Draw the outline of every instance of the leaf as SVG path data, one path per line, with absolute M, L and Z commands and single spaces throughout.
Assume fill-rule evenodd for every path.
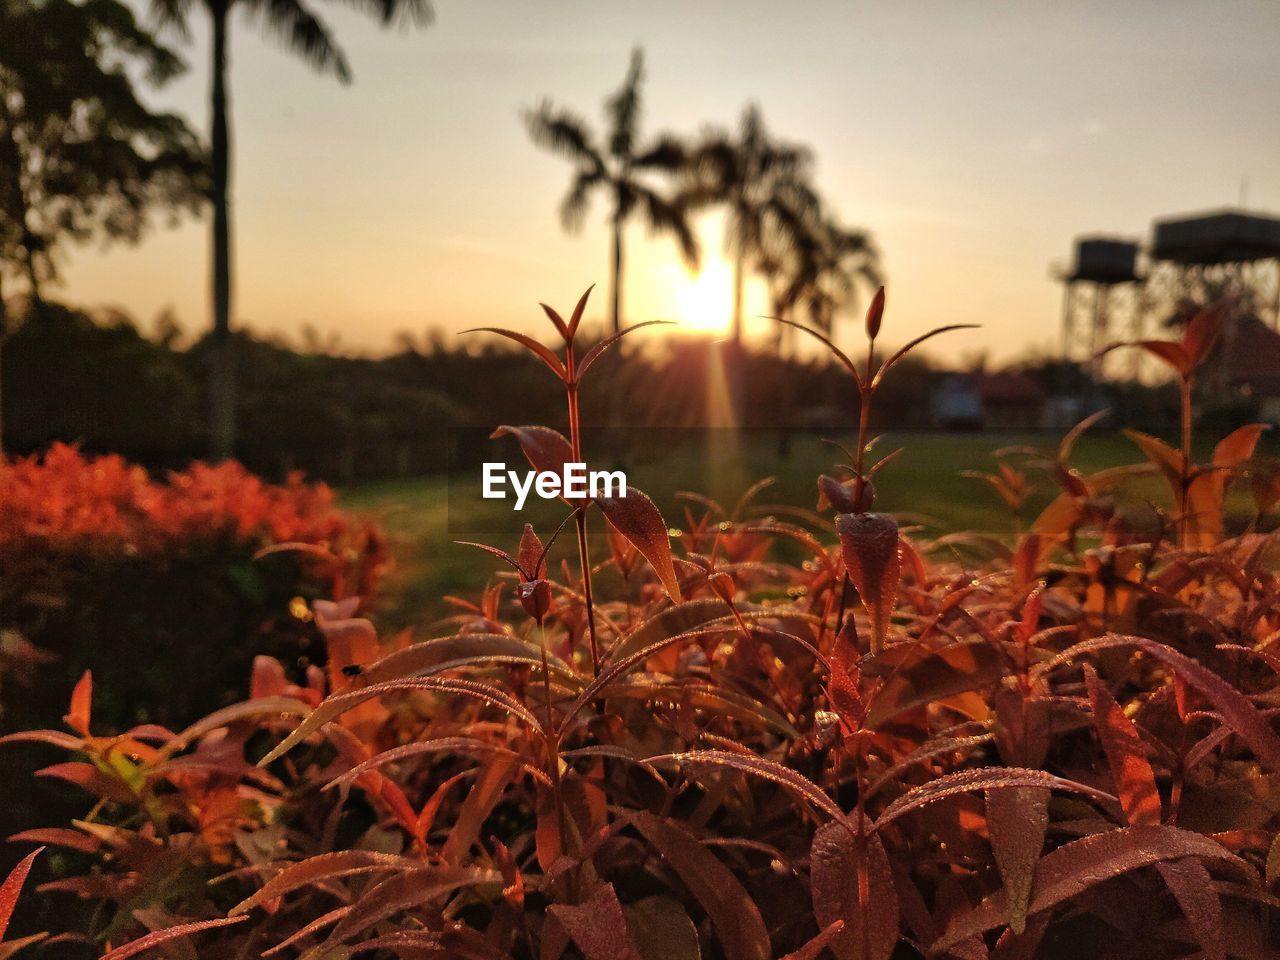
M 1252 457 L 1262 433 L 1270 428 L 1269 424 L 1256 423 L 1243 426 L 1235 430 L 1217 444 L 1214 451 L 1213 462 L 1216 466 L 1234 468 Z
M 816 809 L 841 822 L 846 821 L 846 814 L 819 787 L 803 775 L 768 758 L 754 754 L 746 754 L 717 750 L 699 750 L 690 752 L 649 757 L 645 762 L 653 764 L 669 760 L 684 764 L 724 767 L 741 771 L 773 782 L 787 788 L 798 795 Z
M 1117 344 L 1117 346 L 1133 346 L 1147 351 L 1171 367 L 1181 375 L 1185 376 L 1189 373 L 1193 366 L 1183 345 L 1174 341 L 1152 340 L 1141 340 L 1129 343 Z
M 637 952 L 629 934 L 622 907 L 611 883 L 605 883 L 600 885 L 587 901 L 579 905 L 553 904 L 547 907 L 547 913 L 559 924 L 578 946 L 586 960 L 631 960 Z
M 1143 743 L 1136 728 L 1099 679 L 1093 667 L 1086 664 L 1085 677 L 1095 725 L 1107 757 L 1125 818 L 1131 824 L 1159 824 L 1161 820 L 1161 801 Z
M 507 329 L 492 327 L 480 327 L 461 331 L 462 334 L 480 332 L 489 332 L 494 333 L 519 343 L 540 359 L 561 380 L 567 382 L 567 373 L 562 362 L 553 351 L 535 339 L 527 335 Z
M 637 949 L 638 960 L 702 960 L 697 930 L 685 910 L 678 902 L 667 896 L 650 896 L 627 905 L 623 908 L 632 937 Z
M 837 528 L 840 538 L 843 558 L 850 577 L 858 591 L 859 597 L 871 620 L 872 632 L 871 650 L 877 654 L 883 647 L 896 601 L 900 578 L 899 536 L 897 523 L 889 515 L 872 513 L 846 514 L 837 516 Z
M 814 937 L 798 949 L 785 955 L 781 960 L 817 960 L 828 946 L 841 932 L 844 926 L 843 921 L 837 920 L 823 929 Z
M 342 851 L 318 854 L 302 861 L 286 864 L 257 891 L 233 907 L 228 916 L 236 917 L 268 901 L 285 895 L 295 890 L 338 877 L 381 871 L 394 872 L 416 867 L 419 863 L 406 857 L 369 850 L 354 849 Z
M 639 551 L 651 565 L 672 602 L 680 603 L 682 598 L 671 555 L 670 540 L 666 523 L 659 509 L 647 495 L 635 488 L 629 488 L 623 497 L 598 497 L 597 502 L 609 523 Z
M 1221 333 L 1229 316 L 1231 304 L 1224 300 L 1198 311 L 1188 322 L 1183 333 L 1183 345 L 1188 365 L 1188 372 L 1199 366 L 1209 356 Z
M 1115 800 L 1110 795 L 1081 783 L 1058 777 L 1041 770 L 1015 767 L 985 767 L 954 772 L 913 788 L 892 802 L 874 822 L 872 829 L 877 832 L 903 815 L 926 805 L 948 797 L 976 790 L 1003 789 L 1018 787 L 1039 787 L 1079 793 L 1101 800 Z
M 666 821 L 646 811 L 640 811 L 634 818 L 635 827 L 661 855 L 707 913 L 714 927 L 726 960 L 770 960 L 770 938 L 759 909 L 730 870 L 675 821 Z
M 832 354 L 846 367 L 856 380 L 860 387 L 863 385 L 863 378 L 856 365 L 828 338 L 822 334 L 804 325 L 779 317 L 773 317 L 776 321 L 798 329 L 808 334 L 823 343 Z
M 419 677 L 393 680 L 353 689 L 327 699 L 306 715 L 301 723 L 273 749 L 257 763 L 262 768 L 278 759 L 328 722 L 362 703 L 385 694 L 421 690 L 474 697 L 498 707 L 515 716 L 532 729 L 541 733 L 541 724 L 529 710 L 504 691 L 492 685 L 462 679 L 434 677 Z
M 328 945 L 338 944 L 403 910 L 423 906 L 462 887 L 484 884 L 503 884 L 500 871 L 457 867 L 423 867 L 416 869 L 403 871 L 365 889 L 350 911 L 342 919 L 329 937 Z
M 1156 866 L 1186 917 L 1190 928 L 1203 948 L 1207 960 L 1226 960 L 1221 901 L 1208 871 L 1199 858 L 1189 858 L 1159 862 Z
M 147 950 L 176 939 L 183 938 L 205 931 L 235 924 L 248 919 L 248 917 L 240 916 L 187 923 L 156 931 L 114 949 L 103 955 L 102 960 L 125 960 Z
M 518 550 L 518 565 L 527 580 L 543 579 L 546 575 L 546 568 L 543 545 L 530 523 L 525 523 Z
M 580 362 L 575 373 L 575 382 L 580 383 L 589 367 L 611 346 L 623 337 L 643 327 L 658 324 L 670 324 L 674 321 L 654 320 L 631 325 L 595 344 L 587 353 Z
M 92 700 L 92 672 L 87 669 L 73 689 L 68 713 L 64 717 L 64 722 L 73 730 L 85 737 L 90 737 L 90 727 Z
M 306 715 L 312 708 L 307 704 L 292 697 L 266 697 L 242 702 L 218 710 L 193 724 L 165 743 L 160 752 L 162 756 L 170 756 L 212 731 L 242 720 L 271 715 L 281 717 Z
M 1020 935 L 1026 929 L 1027 909 L 1031 893 L 1033 874 L 1041 855 L 1048 821 L 1047 806 L 1051 791 L 1043 787 L 1014 787 L 1005 789 L 988 789 L 985 794 L 985 806 L 989 836 L 994 856 L 1004 885 L 1010 928 Z
M 5 935 L 23 886 L 35 861 L 45 848 L 40 847 L 30 853 L 14 867 L 0 886 L 0 940 Z
M 535 425 L 515 426 L 501 425 L 490 435 L 492 440 L 508 435 L 516 438 L 527 460 L 536 471 L 554 473 L 563 477 L 565 464 L 576 462 L 570 441 L 557 431 L 547 427 Z M 581 506 L 587 501 L 562 497 L 571 506 Z
M 363 669 L 360 676 L 367 685 L 406 677 L 433 675 L 449 669 L 473 665 L 527 665 L 541 667 L 542 648 L 524 639 L 507 634 L 489 633 L 459 633 L 453 636 L 436 638 L 411 645 L 391 653 Z M 560 658 L 547 651 L 548 668 L 570 687 L 580 686 L 581 680 L 577 673 Z
M 1005 671 L 1005 665 L 998 651 L 982 638 L 974 638 L 932 650 L 920 645 L 898 645 L 884 652 L 873 665 L 866 667 L 867 674 L 889 674 L 871 700 L 866 719 L 867 727 L 878 728 L 903 712 L 968 691 L 981 689 L 999 682 Z
M 1079 895 L 1097 884 L 1137 869 L 1163 861 L 1195 856 L 1224 862 L 1248 873 L 1252 868 L 1216 842 L 1199 834 L 1168 826 L 1140 825 L 1094 834 L 1061 846 L 1042 858 L 1036 869 L 1032 887 L 1033 895 L 1027 913 L 1035 914 Z M 939 952 L 1003 923 L 1008 913 L 1003 889 L 988 897 L 974 908 L 954 918 L 946 931 L 932 946 L 931 950 Z
M 567 343 L 571 338 L 567 325 L 557 311 L 545 303 L 538 303 L 555 327 L 557 331 Z
M 888 358 L 880 367 L 871 382 L 871 388 L 877 387 L 891 368 L 918 346 L 936 336 L 948 332 L 965 329 L 977 329 L 981 325 L 975 324 L 954 324 L 936 328 L 914 339 Z
M 1042 669 L 1047 670 L 1082 654 L 1125 646 L 1135 647 L 1157 659 L 1176 672 L 1208 699 L 1222 715 L 1227 724 L 1248 744 L 1260 761 L 1275 771 L 1280 771 L 1280 741 L 1265 718 L 1245 695 L 1202 665 L 1164 644 L 1146 638 L 1113 634 L 1079 643 L 1043 664 Z
M 810 853 L 810 881 L 815 920 L 824 929 L 843 920 L 843 928 L 830 942 L 829 949 L 840 960 L 888 960 L 899 938 L 899 906 L 890 863 L 879 835 L 856 835 L 848 824 L 831 821 L 815 831 Z
M 874 340 L 878 335 L 881 327 L 885 304 L 885 289 L 883 285 L 878 288 L 869 305 L 865 317 L 865 330 L 868 340 Z
M 1147 458 L 1167 479 L 1176 493 L 1180 488 L 1184 468 L 1182 454 L 1157 438 L 1135 430 L 1125 429 L 1122 433 L 1139 447 Z

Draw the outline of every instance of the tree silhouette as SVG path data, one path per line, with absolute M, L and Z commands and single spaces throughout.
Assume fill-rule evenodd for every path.
M 769 249 L 771 244 L 785 247 L 799 242 L 817 199 L 809 184 L 811 157 L 807 147 L 771 140 L 757 106 L 752 104 L 744 111 L 736 136 L 716 130 L 706 136 L 693 157 L 696 180 L 686 193 L 685 201 L 694 206 L 724 203 L 727 209 L 725 239 L 734 262 L 733 344 L 741 343 L 743 324 L 743 292 L 747 270 L 764 266 L 767 274 L 777 258 Z
M 798 235 L 794 268 L 779 298 L 780 311 L 784 314 L 796 307 L 804 308 L 809 324 L 831 335 L 836 313 L 844 306 L 855 301 L 859 283 L 873 292 L 881 283 L 878 255 L 866 232 L 859 229 L 847 229 L 816 207 L 809 221 Z
M 0 343 L 5 336 L 6 318 L 3 279 L 16 274 L 25 277 L 31 301 L 40 308 L 43 282 L 56 277 L 56 251 L 65 240 L 98 237 L 136 241 L 154 207 L 197 209 L 204 189 L 204 159 L 196 136 L 177 115 L 153 111 L 139 99 L 135 76 L 160 85 L 184 69 L 179 57 L 136 23 L 130 8 L 118 0 L 79 3 L 65 0 L 0 0 Z
M 211 441 L 213 454 L 221 459 L 232 455 L 235 443 L 235 382 L 231 328 L 232 269 L 230 192 L 231 180 L 231 149 L 228 83 L 230 15 L 239 8 L 256 17 L 261 25 L 317 71 L 332 73 L 344 84 L 352 79 L 348 60 L 330 31 L 305 0 L 152 0 L 153 8 L 161 22 L 187 37 L 190 12 L 198 3 L 211 19 L 211 130 L 210 134 L 212 225 L 212 291 L 213 325 L 210 359 Z M 423 25 L 431 21 L 430 0 L 357 0 L 352 4 L 376 17 L 387 26 L 402 18 Z
M 561 220 L 568 231 L 580 229 L 594 192 L 606 191 L 612 204 L 611 321 L 612 333 L 621 330 L 621 290 L 623 275 L 623 232 L 627 219 L 638 210 L 652 232 L 671 233 L 679 244 L 686 263 L 695 268 L 699 257 L 698 245 L 688 221 L 688 207 L 675 196 L 665 196 L 645 181 L 644 174 L 680 175 L 687 167 L 687 148 L 672 135 L 662 135 L 642 147 L 638 145 L 641 108 L 640 86 L 643 79 L 643 52 L 637 48 L 632 54 L 629 69 L 622 87 L 605 102 L 605 113 L 609 126 L 606 144 L 601 146 L 584 119 L 547 101 L 524 117 L 531 137 L 536 144 L 571 161 L 576 166 L 571 186 L 561 205 Z

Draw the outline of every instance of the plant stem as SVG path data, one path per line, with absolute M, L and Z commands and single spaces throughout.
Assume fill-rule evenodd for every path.
M 584 505 L 578 508 L 575 517 L 579 555 L 588 628 L 593 678 L 599 674 L 600 662 L 593 603 L 592 580 Z M 575 378 L 576 370 L 576 358 L 571 344 L 567 352 L 567 367 L 569 381 L 566 385 L 569 421 L 571 450 L 574 462 L 582 462 L 578 385 Z
M 1192 413 L 1192 377 L 1188 374 L 1181 377 L 1181 454 L 1178 515 L 1179 543 L 1184 548 L 1188 547 L 1189 521 L 1189 491 L 1191 480 Z

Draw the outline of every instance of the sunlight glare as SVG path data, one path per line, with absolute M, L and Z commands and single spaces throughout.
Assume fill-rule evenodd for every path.
M 733 302 L 733 281 L 731 266 L 721 258 L 707 260 L 695 277 L 684 276 L 678 292 L 678 315 L 682 326 L 688 330 L 708 333 L 723 334 L 728 332 L 732 316 Z

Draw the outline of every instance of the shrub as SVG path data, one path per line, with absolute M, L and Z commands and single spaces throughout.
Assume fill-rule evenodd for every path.
M 235 463 L 197 464 L 157 481 L 118 456 L 86 457 L 74 448 L 57 443 L 43 455 L 0 462 L 0 624 L 58 658 L 70 686 L 86 665 L 96 671 L 110 699 L 100 704 L 100 717 L 114 730 L 146 719 L 185 722 L 232 699 L 255 653 L 268 649 L 296 656 L 314 632 L 304 603 L 320 596 L 371 595 L 386 558 L 379 531 L 340 512 L 327 486 L 306 484 L 296 475 L 280 486 L 266 484 Z M 216 664 L 202 660 L 210 649 L 218 652 Z M 20 720 L 9 697 L 10 725 Z
M 78 685 L 62 730 L 22 734 L 78 756 L 44 771 L 87 791 L 96 803 L 87 819 L 17 838 L 58 848 L 59 879 L 43 887 L 99 903 L 98 921 L 83 933 L 89 954 L 138 936 L 111 959 L 196 936 L 200 958 L 269 957 L 666 958 L 1111 957 L 1273 957 L 1280 855 L 1276 538 L 1250 529 L 1228 536 L 1221 517 L 1228 486 L 1250 473 L 1259 516 L 1279 499 L 1273 472 L 1254 470 L 1254 427 L 1227 436 L 1208 465 L 1191 463 L 1190 420 L 1178 446 L 1134 435 L 1151 465 L 1082 477 L 1070 464 L 1073 430 L 1045 470 L 1060 497 L 1009 544 L 990 536 L 930 541 L 872 509 L 892 454 L 868 466 L 870 408 L 881 380 L 903 353 L 875 364 L 883 296 L 872 303 L 866 367 L 835 353 L 855 378 L 861 402 L 859 440 L 841 471 L 818 479 L 819 511 L 756 506 L 761 484 L 730 509 L 691 494 L 674 554 L 663 517 L 646 497 L 572 504 L 560 530 L 488 550 L 507 572 L 455 618 L 451 632 L 421 643 L 379 638 L 351 600 L 313 605 L 328 651 L 328 670 L 295 671 L 266 656 L 255 661 L 250 698 L 177 733 L 147 725 L 113 738 L 96 733 L 89 677 Z M 528 344 L 565 385 L 569 436 L 541 427 L 506 427 L 539 470 L 581 457 L 577 387 L 597 354 L 574 354 L 579 307 L 568 321 L 549 310 L 566 355 Z M 1130 476 L 1158 473 L 1172 494 L 1152 529 L 1130 520 L 1115 500 Z M 1178 344 L 1146 345 L 1178 368 L 1185 392 L 1221 318 L 1209 313 Z M 550 576 L 547 546 L 572 526 L 580 562 Z M 593 563 L 586 531 L 598 506 L 608 522 L 609 558 Z M 991 475 L 1014 493 L 1034 459 Z M 803 563 L 784 562 L 782 543 L 803 547 Z

